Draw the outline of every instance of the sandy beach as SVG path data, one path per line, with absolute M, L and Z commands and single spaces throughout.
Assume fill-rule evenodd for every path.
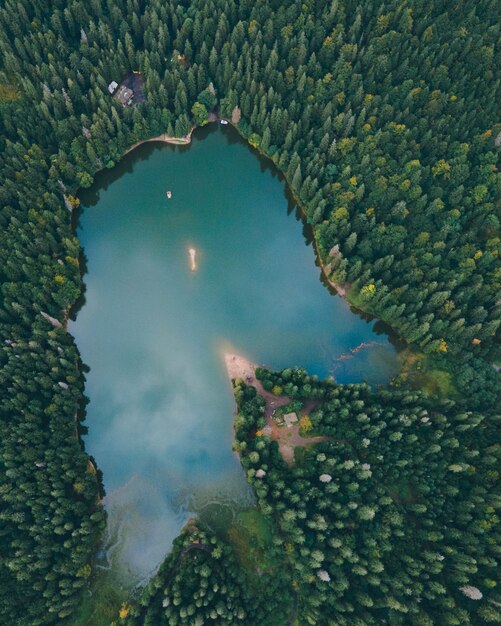
M 124 152 L 124 156 L 139 146 L 145 143 L 152 142 L 162 142 L 171 144 L 176 145 L 187 145 L 191 143 L 191 137 L 193 130 L 192 128 L 189 134 L 183 137 L 174 137 L 170 136 L 165 133 L 155 137 L 147 139 L 137 142 L 131 146 Z
M 252 384 L 261 384 L 255 380 L 255 370 L 257 365 L 241 356 L 235 354 L 227 353 L 224 356 L 227 372 L 230 379 L 241 379 L 245 381 L 252 378 Z

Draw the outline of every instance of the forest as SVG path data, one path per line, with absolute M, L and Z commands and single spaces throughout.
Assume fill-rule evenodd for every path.
M 222 626 L 232 626 L 236 624 L 260 624 L 267 625 L 287 622 L 292 602 L 291 580 L 282 568 L 285 564 L 282 553 L 276 548 L 271 548 L 272 555 L 277 560 L 272 564 L 271 554 L 266 555 L 269 569 L 257 575 L 252 565 L 236 558 L 235 553 L 228 542 L 198 528 L 191 521 L 175 542 L 172 552 L 162 565 L 158 573 L 141 594 L 139 601 L 129 608 L 126 604 L 122 608 L 125 626 L 167 626 L 174 624 L 189 626 L 202 626 L 208 623 L 216 623 Z
M 276 547 L 285 551 L 294 579 L 282 597 L 295 599 L 300 624 L 480 624 L 501 622 L 501 597 L 496 588 L 495 562 L 499 557 L 499 447 L 494 434 L 498 425 L 501 303 L 499 148 L 501 144 L 499 19 L 495 0 L 415 0 L 403 2 L 200 0 L 184 4 L 170 0 L 5 0 L 0 9 L 0 322 L 2 338 L 0 357 L 0 613 L 3 623 L 24 626 L 68 623 L 87 590 L 105 523 L 99 470 L 83 449 L 81 437 L 85 432 L 85 367 L 66 325 L 83 291 L 82 252 L 73 228 L 79 189 L 90 186 L 97 170 L 113 167 L 132 143 L 163 133 L 183 138 L 215 112 L 229 120 L 256 150 L 270 157 L 284 174 L 313 231 L 322 268 L 330 283 L 344 287 L 350 304 L 385 321 L 408 344 L 409 360 L 391 387 L 373 393 L 365 384 L 345 387 L 309 379 L 303 369 L 262 374 L 263 384 L 283 385 L 286 394 L 301 399 L 314 397 L 322 404 L 310 417 L 315 430 L 333 439 L 306 450 L 291 471 L 281 462 L 274 443 L 254 436 L 262 418 L 260 401 L 250 389 L 237 384 L 236 445 L 262 511 L 275 526 Z M 122 617 L 132 624 L 151 623 L 163 611 L 165 624 L 200 623 L 236 619 L 251 626 L 266 608 L 250 595 L 230 542 L 201 529 L 200 542 L 211 550 L 191 550 L 173 574 L 169 568 L 196 531 L 187 529 L 136 607 Z M 144 102 L 123 107 L 107 90 L 111 81 L 121 82 L 138 71 L 144 83 Z M 216 590 L 207 591 L 204 567 L 214 572 Z M 265 481 L 254 478 L 262 462 L 268 466 Z M 217 559 L 227 560 L 229 569 L 217 569 Z M 224 599 L 217 590 L 224 587 L 234 594 Z M 318 483 L 318 474 L 331 476 L 329 483 Z
M 323 435 L 326 440 L 297 450 L 292 468 L 285 463 L 274 441 L 265 433 L 264 400 L 254 388 L 236 380 L 235 391 L 238 407 L 236 422 L 236 445 L 249 482 L 254 486 L 261 509 L 274 518 L 287 554 L 299 595 L 298 624 L 414 624 L 418 625 L 499 623 L 499 594 L 496 590 L 500 538 L 499 519 L 499 467 L 501 450 L 496 438 L 500 422 L 490 415 L 460 409 L 453 400 L 436 401 L 419 391 L 386 389 L 375 392 L 366 384 L 338 385 L 330 378 L 320 382 L 298 367 L 277 373 L 261 369 L 256 372 L 264 387 L 309 407 L 308 428 L 316 435 Z

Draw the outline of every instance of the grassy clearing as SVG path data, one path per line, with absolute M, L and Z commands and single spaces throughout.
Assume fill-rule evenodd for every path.
M 276 554 L 273 544 L 273 525 L 258 509 L 251 509 L 238 513 L 235 522 L 228 531 L 228 539 L 241 566 L 254 578 L 264 572 L 274 572 L 279 564 L 276 560 Z
M 290 565 L 283 545 L 278 545 L 275 527 L 272 522 L 257 509 L 248 509 L 237 514 L 234 524 L 229 528 L 226 539 L 230 544 L 241 568 L 246 572 L 251 592 L 257 596 L 266 592 L 264 587 L 270 579 L 279 580 L 282 584 L 282 588 L 276 591 L 276 600 L 279 605 L 283 603 L 282 609 L 270 615 L 269 626 L 283 626 L 285 619 L 284 614 L 290 615 L 293 603 L 290 574 Z
M 430 358 L 421 353 L 418 353 L 407 350 L 403 356 L 403 365 L 400 373 L 396 378 L 393 385 L 398 387 L 400 383 L 408 383 L 415 389 L 421 390 L 428 395 L 440 398 L 453 398 L 458 397 L 459 393 L 453 381 L 451 373 L 443 369 L 434 366 Z
M 422 372 L 413 377 L 413 382 L 427 394 L 443 398 L 448 398 L 456 396 L 458 393 L 453 381 L 450 373 L 443 370 L 433 369 L 428 371 Z
M 76 613 L 73 619 L 73 626 L 109 626 L 117 617 L 122 603 L 126 601 L 128 595 L 113 579 L 112 575 L 108 573 L 103 573 L 98 575 L 92 586 L 92 594 L 85 595 L 83 600 Z
M 230 515 L 211 516 L 211 524 L 218 526 L 216 533 L 221 535 L 231 544 L 238 562 L 248 574 L 249 581 L 255 588 L 256 593 L 260 592 L 260 579 L 263 573 L 280 576 L 284 568 L 285 556 L 281 549 L 274 546 L 273 540 L 274 534 L 273 524 L 258 509 L 247 509 L 238 513 L 231 524 Z M 112 573 L 100 570 L 92 585 L 91 593 L 85 595 L 72 622 L 72 626 L 109 626 L 114 622 L 120 623 L 118 617 L 121 605 L 130 600 L 130 593 L 123 589 Z

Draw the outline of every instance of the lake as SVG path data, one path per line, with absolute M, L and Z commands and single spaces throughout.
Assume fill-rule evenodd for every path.
M 214 518 L 237 507 L 252 504 L 253 498 L 232 448 L 234 400 L 224 367 L 223 353 L 230 350 L 277 369 L 299 364 L 322 377 L 332 373 L 339 382 L 385 383 L 399 369 L 397 351 L 376 322 L 363 319 L 322 284 L 308 230 L 298 218 L 283 181 L 272 164 L 255 154 L 232 128 L 214 125 L 195 131 L 191 146 L 181 147 L 157 143 L 144 144 L 125 157 L 117 167 L 97 174 L 95 185 L 81 194 L 83 208 L 77 231 L 87 258 L 85 303 L 71 327 L 84 363 L 90 366 L 85 391 L 89 399 L 85 445 L 103 473 L 108 515 L 107 535 L 99 563 L 119 573 L 121 579 L 136 582 L 145 580 L 164 557 L 189 514 L 197 513 Z M 190 271 L 189 247 L 196 249 L 197 271 Z

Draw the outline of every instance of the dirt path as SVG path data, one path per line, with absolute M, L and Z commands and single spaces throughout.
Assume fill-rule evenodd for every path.
M 266 426 L 263 433 L 278 442 L 279 450 L 285 462 L 290 466 L 294 463 L 294 451 L 296 447 L 305 446 L 327 440 L 332 439 L 324 436 L 312 437 L 304 437 L 299 434 L 300 426 L 298 422 L 290 427 L 284 426 L 278 426 L 272 415 L 275 410 L 290 403 L 291 399 L 285 395 L 278 396 L 264 389 L 260 381 L 256 379 L 255 372 L 257 365 L 241 356 L 232 354 L 225 354 L 225 361 L 228 374 L 231 379 L 241 379 L 247 384 L 255 387 L 257 391 L 265 400 L 265 410 Z M 307 415 L 318 406 L 317 402 L 310 400 L 305 402 L 300 416 Z

